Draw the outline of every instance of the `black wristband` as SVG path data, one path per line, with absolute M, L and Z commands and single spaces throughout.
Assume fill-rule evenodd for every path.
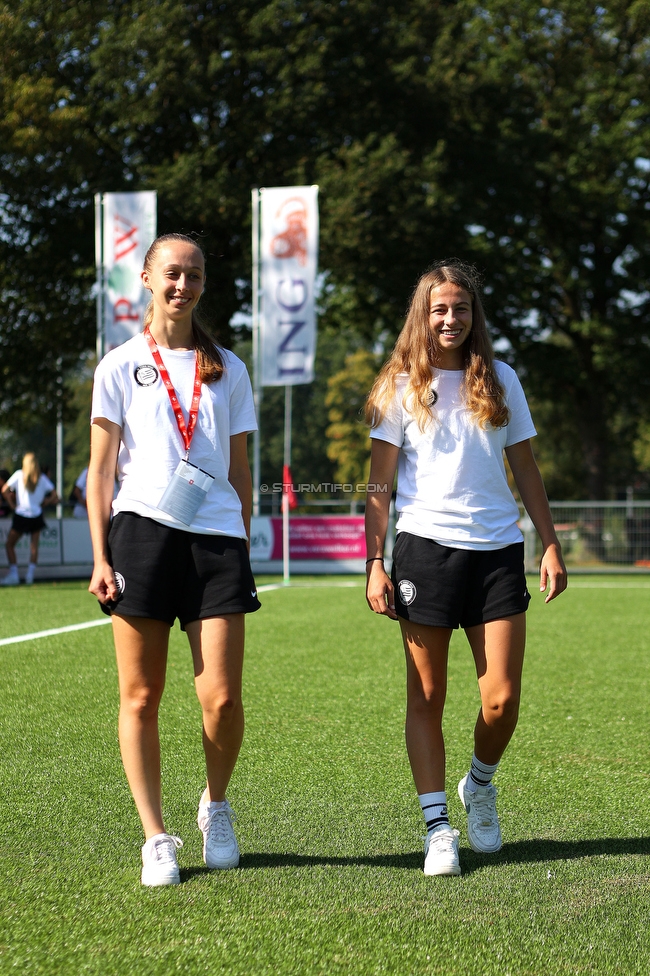
M 380 560 L 383 562 L 385 557 L 381 556 L 376 556 L 378 557 L 372 557 L 366 560 L 366 565 L 371 562 Z

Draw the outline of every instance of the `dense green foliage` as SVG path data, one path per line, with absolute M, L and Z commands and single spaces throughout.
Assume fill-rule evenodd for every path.
M 419 0 L 249 0 L 179 3 L 168 0 L 61 0 L 57 4 L 12 0 L 0 4 L 0 294 L 0 420 L 13 427 L 55 414 L 57 362 L 66 377 L 94 342 L 92 196 L 96 191 L 155 188 L 159 195 L 159 228 L 200 233 L 209 258 L 208 310 L 220 336 L 229 343 L 232 313 L 248 310 L 250 269 L 250 187 L 315 182 L 321 186 L 321 267 L 326 274 L 322 323 L 371 349 L 388 346 L 397 333 L 414 279 L 433 259 L 453 254 L 475 261 L 485 273 L 490 321 L 502 355 L 517 366 L 538 406 L 550 494 L 599 497 L 614 493 L 639 477 L 638 423 L 650 415 L 650 349 L 647 338 L 650 309 L 650 148 L 648 144 L 650 2 L 562 0 L 544 8 L 530 0 L 488 0 L 484 3 Z M 327 415 L 305 441 L 305 469 L 295 475 L 308 482 L 327 461 Z M 276 464 L 267 456 L 265 478 L 274 480 Z
M 200 720 L 186 638 L 174 629 L 161 716 L 164 806 L 170 827 L 186 844 L 179 853 L 182 884 L 174 889 L 144 890 L 139 883 L 140 825 L 122 772 L 116 738 L 117 686 L 110 625 L 3 647 L 0 692 L 0 970 L 35 976 L 135 976 L 229 974 L 233 976 L 303 976 L 315 974 L 477 976 L 569 976 L 575 974 L 645 976 L 650 967 L 647 927 L 650 878 L 647 796 L 648 579 L 573 578 L 571 588 L 549 607 L 535 594 L 529 612 L 529 639 L 520 725 L 496 778 L 505 846 L 498 856 L 472 853 L 454 783 L 467 771 L 478 699 L 471 657 L 463 634 L 452 641 L 446 720 L 449 807 L 452 821 L 461 831 L 461 878 L 423 877 L 423 823 L 410 775 L 403 738 L 404 666 L 397 625 L 368 612 L 359 579 L 346 586 L 323 580 L 262 593 L 263 609 L 249 618 L 244 684 L 248 731 L 229 792 L 242 852 L 241 870 L 209 873 L 202 864 L 196 810 L 203 779 Z M 1 637 L 70 624 L 102 616 L 81 584 L 59 583 L 1 592 Z

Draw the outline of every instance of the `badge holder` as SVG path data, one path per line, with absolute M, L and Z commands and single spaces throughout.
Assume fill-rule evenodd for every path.
M 214 479 L 214 477 L 183 458 L 179 463 L 158 505 L 158 509 L 187 525 L 191 524 Z

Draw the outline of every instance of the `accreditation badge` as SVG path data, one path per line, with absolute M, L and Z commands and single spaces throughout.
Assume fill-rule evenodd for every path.
M 186 525 L 190 526 L 211 485 L 215 481 L 214 477 L 183 458 L 179 463 L 158 505 L 158 509 Z

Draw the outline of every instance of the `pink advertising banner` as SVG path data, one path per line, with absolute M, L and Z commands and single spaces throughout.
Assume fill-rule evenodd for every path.
M 290 522 L 290 560 L 344 560 L 365 558 L 364 516 L 293 516 Z M 265 555 L 255 553 L 257 547 L 253 544 L 251 554 L 252 558 L 282 560 L 282 517 L 272 517 L 267 519 L 254 520 L 254 523 L 264 521 L 271 537 Z M 256 536 L 254 525 L 252 536 Z

